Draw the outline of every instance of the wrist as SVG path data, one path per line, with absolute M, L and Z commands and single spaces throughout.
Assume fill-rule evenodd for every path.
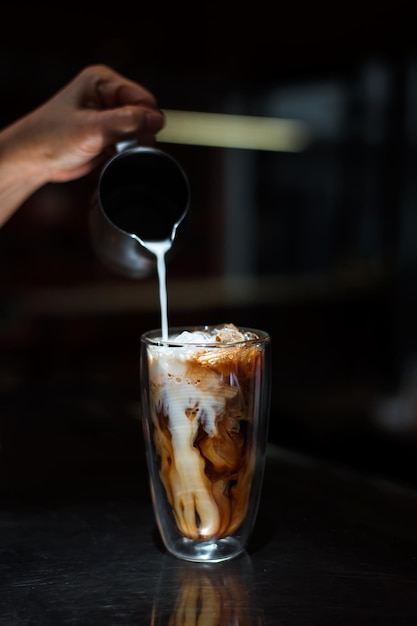
M 24 126 L 19 121 L 0 132 L 0 226 L 18 209 L 24 201 L 48 181 L 47 174 L 43 171 L 42 164 L 36 149 L 36 142 L 30 141 L 30 134 L 26 134 Z
M 47 174 L 43 166 L 42 147 L 36 128 L 32 128 L 31 116 L 29 115 L 13 123 L 0 132 L 0 162 L 3 168 L 8 166 L 11 174 L 22 179 L 29 179 L 31 184 L 42 185 L 47 181 Z

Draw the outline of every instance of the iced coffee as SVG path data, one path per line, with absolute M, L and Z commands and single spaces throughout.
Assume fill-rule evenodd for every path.
M 192 560 L 221 560 L 241 551 L 253 524 L 258 503 L 262 477 L 269 406 L 269 337 L 264 332 L 238 328 L 229 323 L 216 327 L 207 327 L 170 334 L 168 341 L 163 341 L 151 332 L 142 339 L 142 381 L 145 436 L 156 517 L 163 538 L 171 552 L 178 553 L 187 545 L 188 555 L 176 554 Z M 169 543 L 173 541 L 177 546 L 173 550 Z

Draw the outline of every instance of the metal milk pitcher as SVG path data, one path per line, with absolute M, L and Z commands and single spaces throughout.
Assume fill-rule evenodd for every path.
M 141 278 L 153 271 L 156 261 L 155 256 L 146 249 L 146 242 L 173 240 L 178 226 L 184 218 L 188 210 L 190 201 L 190 190 L 188 178 L 179 163 L 171 156 L 156 148 L 139 146 L 131 141 L 117 144 L 117 153 L 105 165 L 99 177 L 97 199 L 93 207 L 90 217 L 92 243 L 97 255 L 105 265 L 116 272 L 132 278 Z

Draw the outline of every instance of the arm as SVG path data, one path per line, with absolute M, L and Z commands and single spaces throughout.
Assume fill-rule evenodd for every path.
M 18 120 L 0 132 L 0 226 L 2 226 L 28 197 L 46 183 L 70 181 L 85 175 L 107 160 L 114 151 L 114 144 L 119 141 L 134 138 L 143 144 L 154 144 L 156 133 L 162 128 L 164 121 L 163 115 L 159 110 L 154 96 L 142 86 L 125 78 L 106 66 L 97 65 L 85 68 L 75 78 L 43 105 Z

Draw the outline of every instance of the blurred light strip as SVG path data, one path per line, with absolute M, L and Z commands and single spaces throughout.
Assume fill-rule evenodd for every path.
M 298 120 L 237 115 L 170 110 L 164 110 L 166 122 L 164 127 L 158 134 L 158 141 L 171 143 L 218 147 L 289 152 L 299 152 L 305 150 L 311 140 L 311 134 L 306 124 Z

